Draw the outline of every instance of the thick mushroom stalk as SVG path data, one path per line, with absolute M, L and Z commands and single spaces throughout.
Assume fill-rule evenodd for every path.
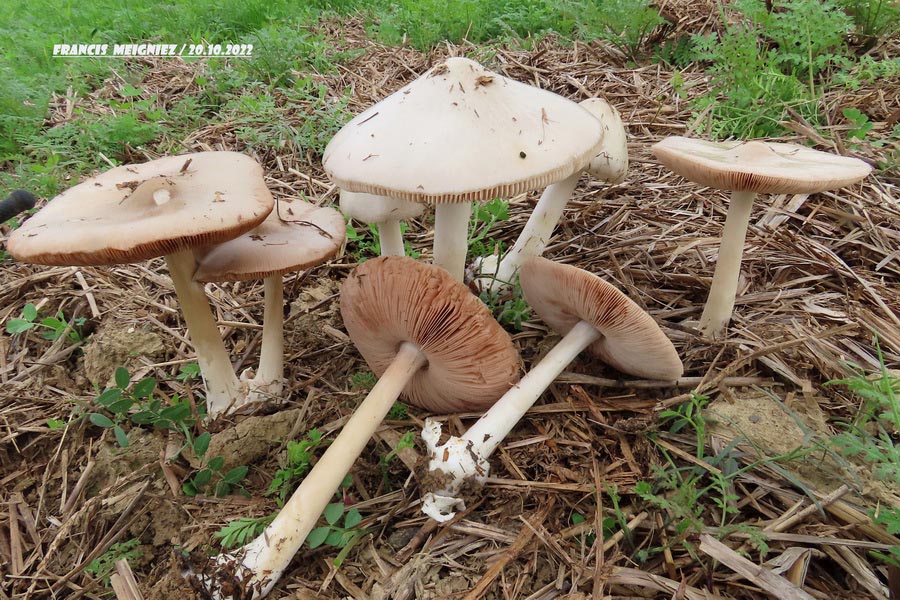
M 512 284 L 521 265 L 530 258 L 542 254 L 553 234 L 555 228 L 562 216 L 565 207 L 574 192 L 583 171 L 597 179 L 612 184 L 621 182 L 626 175 L 628 163 L 626 134 L 623 122 L 617 110 L 601 98 L 593 98 L 579 103 L 603 124 L 603 139 L 600 151 L 585 167 L 566 178 L 550 185 L 545 189 L 526 224 L 513 246 L 498 264 L 495 256 L 482 257 L 476 260 L 474 267 L 477 274 L 477 286 L 497 293 L 507 288 Z
M 264 305 L 262 338 L 259 365 L 255 375 L 251 376 L 252 370 L 248 369 L 243 371 L 240 378 L 246 387 L 246 396 L 234 406 L 233 410 L 246 404 L 280 397 L 285 382 L 283 361 L 284 353 L 283 326 L 284 326 L 283 285 L 281 274 L 267 276 L 264 280 Z
M 218 566 L 238 579 L 243 589 L 252 590 L 252 598 L 261 598 L 267 594 L 279 579 L 329 503 L 347 473 L 414 374 L 427 363 L 426 356 L 413 344 L 403 342 L 394 360 L 327 450 L 275 518 L 258 537 L 237 552 L 220 555 L 216 560 Z M 223 591 L 220 583 L 208 575 L 202 575 L 200 580 L 217 600 L 233 597 Z
M 355 193 L 341 190 L 339 207 L 342 213 L 348 217 L 364 223 L 376 225 L 379 236 L 381 256 L 405 256 L 405 249 L 400 225 L 401 221 L 420 216 L 424 211 L 424 205 L 392 197 L 363 193 Z
M 468 232 L 468 225 L 472 207 L 471 202 L 463 202 L 459 203 L 445 203 L 437 204 L 435 210 L 435 227 L 433 251 L 434 255 L 434 263 L 448 271 L 457 281 L 462 281 L 464 277 Z
M 663 380 L 673 380 L 681 376 L 684 368 L 673 346 L 652 318 L 619 290 L 586 271 L 536 257 L 523 264 L 520 281 L 526 300 L 553 329 L 564 333 L 562 340 L 528 373 L 487 411 L 462 437 L 452 437 L 444 444 L 438 445 L 441 429 L 437 421 L 427 420 L 422 435 L 430 453 L 429 467 L 430 475 L 425 481 L 438 489 L 429 489 L 423 497 L 423 512 L 438 521 L 452 519 L 455 509 L 464 508 L 463 500 L 457 496 L 468 481 L 482 482 L 489 472 L 487 459 L 552 382 L 581 352 L 589 347 L 608 364 L 626 373 Z

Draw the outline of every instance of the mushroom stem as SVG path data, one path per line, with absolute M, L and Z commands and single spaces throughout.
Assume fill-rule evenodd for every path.
M 435 264 L 447 270 L 456 280 L 463 281 L 468 238 L 468 225 L 471 212 L 471 201 L 462 203 L 440 203 L 435 206 L 435 228 L 433 252 Z
M 243 396 L 239 382 L 235 374 L 222 338 L 213 315 L 206 295 L 201 285 L 192 280 L 196 260 L 192 251 L 188 249 L 175 252 L 165 257 L 186 324 L 197 355 L 197 359 L 205 383 L 206 391 L 207 414 L 210 419 L 214 418 L 234 403 L 240 402 Z
M 546 356 L 492 406 L 461 438 L 451 437 L 444 445 L 436 446 L 440 433 L 440 424 L 430 419 L 426 420 L 422 435 L 430 451 L 429 472 L 442 471 L 451 477 L 442 489 L 427 493 L 423 499 L 423 511 L 436 520 L 444 521 L 453 517 L 454 513 L 447 510 L 463 504 L 455 497 L 468 477 L 484 478 L 489 472 L 487 459 L 534 403 L 564 369 L 586 348 L 601 337 L 600 331 L 585 321 L 579 321 Z
M 708 298 L 698 326 L 705 336 L 715 338 L 722 336 L 731 318 L 736 295 L 744 244 L 755 193 L 734 191 L 727 216 L 715 271 Z
M 282 276 L 280 274 L 267 276 L 264 281 L 264 318 L 259 368 L 255 378 L 257 385 L 266 386 L 283 378 L 283 366 L 284 346 L 283 333 L 284 311 L 283 289 Z
M 377 223 L 380 245 L 380 252 L 381 256 L 404 256 L 405 252 L 399 220 L 390 220 Z
M 496 269 L 481 270 L 481 288 L 493 291 L 499 291 L 513 282 L 520 267 L 528 258 L 541 255 L 550 239 L 568 201 L 574 192 L 581 175 L 581 170 L 565 179 L 552 184 L 545 189 L 527 222 L 511 250 L 505 255 Z
M 254 589 L 253 599 L 263 597 L 271 590 L 318 520 L 345 476 L 412 376 L 427 362 L 424 354 L 413 344 L 404 342 L 390 365 L 369 394 L 352 415 L 340 433 L 275 518 L 255 540 L 232 555 L 220 555 L 216 561 L 224 563 L 240 560 L 242 568 L 235 569 L 235 576 L 242 581 L 244 589 Z M 214 594 L 221 594 L 221 590 L 212 590 Z M 215 595 L 221 599 L 229 596 Z

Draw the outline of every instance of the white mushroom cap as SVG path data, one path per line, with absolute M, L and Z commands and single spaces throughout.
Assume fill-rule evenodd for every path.
M 754 141 L 745 142 L 739 141 L 717 142 L 673 136 L 652 145 L 652 153 L 670 170 L 693 182 L 722 190 L 776 194 L 808 194 L 841 188 L 861 180 L 871 172 L 871 167 L 863 160 L 831 154 L 795 144 Z
M 625 179 L 629 163 L 628 159 L 626 131 L 619 111 L 602 98 L 590 98 L 579 104 L 600 120 L 604 128 L 603 142 L 599 154 L 592 158 L 586 170 L 592 177 L 611 184 L 619 183 Z
M 385 196 L 363 193 L 357 193 L 341 190 L 340 195 L 340 209 L 343 214 L 350 218 L 369 224 L 381 223 L 388 221 L 401 221 L 417 217 L 423 214 L 425 208 L 423 204 Z
M 65 265 L 100 265 L 136 262 L 199 246 L 217 244 L 234 238 L 260 224 L 272 210 L 275 203 L 264 182 L 262 167 L 251 157 L 235 152 L 202 152 L 159 159 L 145 163 L 117 167 L 89 179 L 67 190 L 52 200 L 11 235 L 7 248 L 17 259 L 40 264 Z
M 358 115 L 336 134 L 324 152 L 323 162 L 326 172 L 340 188 L 355 192 L 364 192 L 420 202 L 469 202 L 509 196 L 548 185 L 581 170 L 600 150 L 603 126 L 582 107 L 556 94 L 503 77 L 467 58 L 449 58 L 400 90 Z

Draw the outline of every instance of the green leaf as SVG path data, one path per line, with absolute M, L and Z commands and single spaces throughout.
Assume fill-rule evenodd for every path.
M 60 420 L 51 418 L 47 418 L 47 425 L 51 431 L 52 430 L 64 429 L 67 425 L 65 421 Z
M 198 495 L 199 491 L 190 480 L 182 485 L 182 490 L 185 495 L 191 497 Z
M 327 522 L 331 525 L 337 524 L 344 512 L 345 507 L 343 503 L 339 502 L 340 503 L 330 503 L 325 509 L 323 513 Z
M 106 416 L 98 413 L 91 413 L 89 416 L 89 421 L 93 424 L 100 427 L 107 428 L 115 427 L 115 423 Z
M 119 415 L 123 415 L 127 413 L 129 409 L 133 406 L 134 402 L 133 398 L 123 398 L 107 406 L 108 410 L 114 414 Z
M 206 468 L 199 471 L 195 474 L 191 480 L 194 485 L 198 489 L 205 487 L 211 479 L 212 473 L 210 469 Z
M 230 484 L 236 484 L 240 482 L 247 475 L 249 468 L 248 466 L 240 466 L 232 469 L 227 472 L 223 477 L 223 481 Z
M 215 497 L 223 497 L 228 495 L 231 491 L 231 485 L 226 482 L 222 481 L 216 485 L 214 493 Z
M 118 388 L 123 389 L 123 390 L 127 388 L 130 382 L 130 375 L 127 369 L 123 367 L 118 367 L 115 372 L 115 382 Z
M 344 518 L 344 525 L 346 529 L 351 529 L 357 526 L 362 521 L 362 517 L 359 511 L 355 508 L 351 508 L 346 514 Z
M 157 415 L 150 411 L 140 411 L 130 416 L 131 421 L 136 424 L 143 425 L 154 423 L 158 419 Z
M 223 456 L 217 456 L 212 459 L 208 462 L 208 467 L 214 471 L 219 471 L 223 468 L 225 460 Z
M 344 532 L 340 530 L 331 530 L 325 540 L 325 545 L 339 547 L 343 545 L 342 540 L 344 536 Z
M 33 323 L 25 320 L 19 319 L 12 319 L 7 322 L 6 327 L 7 333 L 14 335 L 31 329 L 36 325 Z
M 124 448 L 128 447 L 129 443 L 128 439 L 124 430 L 120 426 L 116 425 L 113 430 L 116 439 L 120 447 Z
M 66 324 L 58 319 L 53 317 L 49 317 L 41 320 L 41 325 L 56 330 L 57 333 L 66 327 Z
M 211 435 L 209 432 L 205 432 L 194 440 L 193 447 L 194 453 L 199 457 L 203 457 L 207 450 L 211 439 Z
M 149 377 L 142 380 L 135 385 L 132 393 L 135 398 L 140 399 L 149 397 L 152 393 L 156 386 L 156 382 L 155 378 Z
M 35 305 L 31 303 L 27 303 L 23 309 L 23 318 L 28 321 L 33 321 L 37 318 L 38 314 L 37 309 Z
M 101 405 L 107 407 L 116 402 L 122 398 L 122 390 L 115 388 L 111 389 L 107 389 L 96 398 L 96 402 Z
M 306 541 L 311 549 L 315 549 L 324 543 L 328 536 L 331 530 L 328 526 L 313 529 L 307 536 Z

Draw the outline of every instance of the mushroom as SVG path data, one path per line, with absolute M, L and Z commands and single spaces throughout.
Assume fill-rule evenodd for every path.
M 192 279 L 199 282 L 243 281 L 264 278 L 264 320 L 259 367 L 255 375 L 248 369 L 242 373 L 240 379 L 246 388 L 246 395 L 228 408 L 230 413 L 249 403 L 277 397 L 283 389 L 283 295 L 282 274 L 317 266 L 336 255 L 343 243 L 346 232 L 344 220 L 340 213 L 332 208 L 319 207 L 306 202 L 279 202 L 280 210 L 274 211 L 256 228 L 228 242 L 194 251 L 198 264 Z
M 603 129 L 602 144 L 599 151 L 589 163 L 568 177 L 550 185 L 545 189 L 527 222 L 513 246 L 500 261 L 497 255 L 481 256 L 474 262 L 475 284 L 478 289 L 499 292 L 512 284 L 519 268 L 528 258 L 542 254 L 583 172 L 599 180 L 612 184 L 621 182 L 626 175 L 628 164 L 626 132 L 618 111 L 601 98 L 592 98 L 579 103 L 602 123 Z
M 559 95 L 503 77 L 468 59 L 456 57 L 435 66 L 414 81 L 356 116 L 335 135 L 324 151 L 323 164 L 331 179 L 343 190 L 369 193 L 411 201 L 436 204 L 434 251 L 434 263 L 447 269 L 457 280 L 463 278 L 471 202 L 510 196 L 547 185 L 579 171 L 601 149 L 602 125 L 583 108 Z
M 782 194 L 809 194 L 835 189 L 858 182 L 869 174 L 871 167 L 862 160 L 832 154 L 793 144 L 755 141 L 714 142 L 673 136 L 652 145 L 652 153 L 670 170 L 695 183 L 732 192 L 731 198 L 713 280 L 699 326 L 704 335 L 714 338 L 722 336 L 731 318 L 736 295 L 743 249 L 753 201 L 757 193 Z
M 424 211 L 424 205 L 395 198 L 362 193 L 355 193 L 342 190 L 340 194 L 340 210 L 347 217 L 369 224 L 375 224 L 378 230 L 380 245 L 380 255 L 385 256 L 404 256 L 405 252 L 400 225 L 400 221 L 420 216 Z
M 435 478 L 441 488 L 428 491 L 423 498 L 423 511 L 437 521 L 445 521 L 453 517 L 455 508 L 464 508 L 464 502 L 456 496 L 468 480 L 483 481 L 489 471 L 487 459 L 520 419 L 563 370 L 586 348 L 616 369 L 637 376 L 661 380 L 675 380 L 683 374 L 683 366 L 672 344 L 652 318 L 624 294 L 595 275 L 572 266 L 556 263 L 541 257 L 533 257 L 523 264 L 520 273 L 520 281 L 526 300 L 544 321 L 564 336 L 548 354 L 502 397 L 461 437 L 452 437 L 444 444 L 438 445 L 441 432 L 440 423 L 432 419 L 426 420 L 422 435 L 430 453 L 429 472 L 442 474 Z
M 340 309 L 347 331 L 370 367 L 381 378 L 282 509 L 261 535 L 238 552 L 217 556 L 218 572 L 232 574 L 242 589 L 251 590 L 254 598 L 262 597 L 271 590 L 315 524 L 366 443 L 401 393 L 411 402 L 431 410 L 447 411 L 481 409 L 493 403 L 517 378 L 519 359 L 510 337 L 492 317 L 487 308 L 460 283 L 443 270 L 405 257 L 379 257 L 360 264 L 342 284 Z M 201 574 L 200 580 L 217 598 L 228 597 L 222 582 Z
M 242 389 L 233 369 L 203 288 L 193 280 L 195 261 L 192 248 L 226 242 L 259 225 L 271 211 L 274 203 L 264 181 L 261 165 L 248 156 L 233 152 L 201 152 L 115 168 L 87 180 L 55 197 L 10 236 L 7 250 L 21 261 L 47 265 L 80 266 L 133 263 L 164 255 L 207 389 L 207 412 L 211 418 L 243 397 Z

